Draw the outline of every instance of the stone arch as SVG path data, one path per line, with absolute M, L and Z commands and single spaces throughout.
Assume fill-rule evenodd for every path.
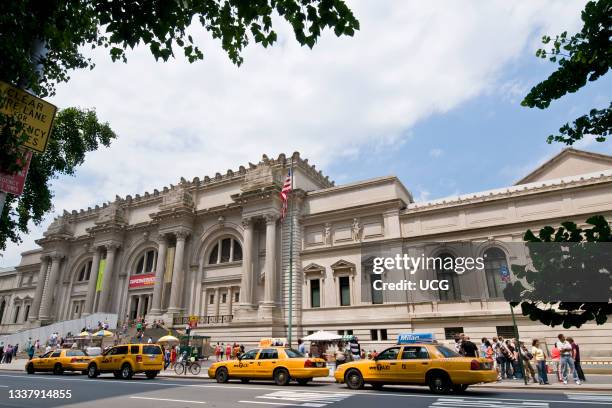
M 68 263 L 65 268 L 66 272 L 63 276 L 62 283 L 67 284 L 74 282 L 78 273 L 84 262 L 93 259 L 94 252 L 90 251 L 85 251 L 75 257 L 70 257 L 70 261 Z
M 210 227 L 201 235 L 196 247 L 197 248 L 192 255 L 191 264 L 206 265 L 206 256 L 212 248 L 211 245 L 221 238 L 226 237 L 230 237 L 236 239 L 244 250 L 244 246 L 242 237 L 243 235 L 243 228 L 235 223 L 227 222 L 222 224 L 216 224 Z
M 150 237 L 143 237 L 133 242 L 129 249 L 126 249 L 123 257 L 121 257 L 120 267 L 118 273 L 119 276 L 130 276 L 140 255 L 146 250 L 151 249 L 158 251 L 158 243 L 150 239 Z

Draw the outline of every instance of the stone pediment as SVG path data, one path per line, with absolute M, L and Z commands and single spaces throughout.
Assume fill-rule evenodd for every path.
M 263 188 L 268 187 L 274 184 L 274 173 L 272 168 L 269 164 L 261 163 L 256 166 L 251 167 L 246 173 L 241 189 L 243 192 L 250 191 Z
M 108 225 L 112 224 L 117 225 L 122 225 L 126 224 L 125 214 L 118 202 L 114 202 L 109 204 L 101 209 L 95 222 L 96 225 Z
M 352 271 L 356 270 L 355 269 L 355 264 L 351 262 L 342 259 L 338 261 L 331 265 L 331 270 L 349 269 Z
M 596 153 L 579 150 L 572 148 L 567 148 L 547 161 L 516 183 L 516 185 L 524 184 L 541 181 L 581 175 L 605 170 L 612 169 L 612 156 Z
M 162 199 L 162 203 L 160 207 L 161 210 L 172 210 L 176 209 L 189 210 L 193 210 L 195 206 L 193 196 L 183 185 L 178 185 L 180 186 L 173 187 L 167 192 L 164 195 Z
M 61 236 L 71 236 L 73 235 L 69 227 L 69 221 L 61 216 L 54 219 L 54 220 L 43 234 L 44 237 Z

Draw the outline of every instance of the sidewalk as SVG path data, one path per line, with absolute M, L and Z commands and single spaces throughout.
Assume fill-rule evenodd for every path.
M 542 385 L 530 383 L 526 386 L 522 380 L 506 380 L 499 382 L 473 385 L 469 388 L 480 389 L 524 390 L 528 389 L 537 391 L 556 390 L 575 392 L 579 391 L 586 392 L 591 392 L 595 391 L 604 392 L 612 392 L 612 375 L 598 374 L 587 374 L 588 381 L 580 385 L 576 385 L 571 381 L 566 385 L 551 379 L 551 385 Z M 202 368 L 201 373 L 196 376 L 190 374 L 178 376 L 173 370 L 169 369 L 159 373 L 159 377 L 166 378 L 176 378 L 197 379 L 211 381 L 208 377 L 207 371 L 209 366 L 215 361 L 210 360 L 201 362 Z M 25 373 L 25 369 L 26 359 L 12 360 L 11 364 L 0 364 L 0 372 L 4 371 L 19 372 Z M 313 382 L 335 382 L 333 376 L 322 378 L 316 378 Z

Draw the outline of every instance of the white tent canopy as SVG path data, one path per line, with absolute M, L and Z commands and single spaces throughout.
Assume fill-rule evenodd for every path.
M 332 341 L 341 340 L 342 336 L 329 332 L 320 330 L 314 333 L 303 338 L 304 341 Z

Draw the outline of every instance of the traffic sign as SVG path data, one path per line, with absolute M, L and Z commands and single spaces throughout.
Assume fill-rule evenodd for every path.
M 4 82 L 0 81 L 0 112 L 13 117 L 24 124 L 24 130 L 29 139 L 23 145 L 27 148 L 37 152 L 42 153 L 46 150 L 54 119 L 57 111 L 57 107 L 25 91 Z
M 0 172 L 0 191 L 2 191 L 13 195 L 18 196 L 22 194 L 27 174 L 30 164 L 32 156 L 32 152 L 28 150 L 25 153 L 25 165 L 16 173 L 11 174 L 5 173 Z

